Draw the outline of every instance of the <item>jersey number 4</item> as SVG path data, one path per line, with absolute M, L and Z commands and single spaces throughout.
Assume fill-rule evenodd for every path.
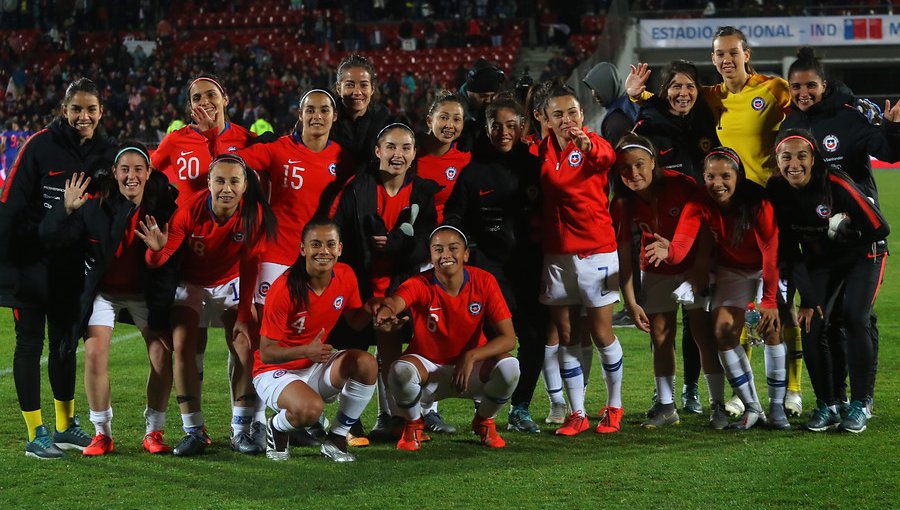
M 303 332 L 305 328 L 306 315 L 301 315 L 298 319 L 294 321 L 291 325 L 297 332 L 299 334 Z

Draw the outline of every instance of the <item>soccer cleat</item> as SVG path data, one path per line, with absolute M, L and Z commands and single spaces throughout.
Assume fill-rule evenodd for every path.
M 249 432 L 240 432 L 236 434 L 233 434 L 231 438 L 231 449 L 239 453 L 253 455 L 263 453 L 263 450 L 259 448 L 258 444 Z
M 392 417 L 389 413 L 383 412 L 378 414 L 375 425 L 369 432 L 369 438 L 371 441 L 382 442 L 388 442 L 394 440 L 393 422 Z
M 802 398 L 801 394 L 799 392 L 787 391 L 784 400 L 784 407 L 787 415 L 795 417 L 801 415 L 803 411 Z
M 356 448 L 369 446 L 370 442 L 366 435 L 361 421 L 358 421 L 352 425 L 346 437 L 348 446 Z
M 634 321 L 631 316 L 627 311 L 623 309 L 613 314 L 612 323 L 612 327 L 635 327 Z
M 549 414 L 545 420 L 544 420 L 546 424 L 563 424 L 569 414 L 569 409 L 567 403 L 561 403 L 557 404 L 551 402 Z
M 847 417 L 850 411 L 850 401 L 842 401 L 837 407 L 839 416 L 842 420 Z
M 178 444 L 174 447 L 173 454 L 176 456 L 192 456 L 200 454 L 204 452 L 208 444 L 207 441 L 208 437 L 200 431 L 200 432 L 187 433 Z
M 57 430 L 54 435 L 53 440 L 57 447 L 63 450 L 69 450 L 73 449 L 81 451 L 91 444 L 92 438 L 81 428 L 78 415 L 72 417 L 66 430 L 61 432 Z
M 698 384 L 694 383 L 692 384 L 686 384 L 681 395 L 682 405 L 683 411 L 688 413 L 699 414 L 703 414 L 703 408 L 699 396 Z
M 858 400 L 855 400 L 851 402 L 849 411 L 846 418 L 843 419 L 838 426 L 839 431 L 854 433 L 860 433 L 866 430 L 868 419 L 866 413 L 866 407 L 864 403 Z
M 767 416 L 768 426 L 771 428 L 779 430 L 790 430 L 791 426 L 787 416 L 785 406 L 781 404 L 770 403 L 769 411 Z
M 320 446 L 320 451 L 322 456 L 338 463 L 352 462 L 356 461 L 356 457 L 347 451 L 348 445 L 347 438 L 329 433 Z
M 144 436 L 142 444 L 143 448 L 148 452 L 152 454 L 160 454 L 169 453 L 173 450 L 169 445 L 165 443 L 162 431 L 152 431 Z
M 289 446 L 290 438 L 290 434 L 286 432 L 280 431 L 274 428 L 273 423 L 274 416 L 268 419 L 266 425 L 266 457 L 275 461 L 287 461 L 290 457 Z
M 673 404 L 671 407 L 667 409 L 663 406 L 652 418 L 650 418 L 641 424 L 642 427 L 648 429 L 654 429 L 672 425 L 680 425 L 680 418 Z
M 600 410 L 601 421 L 596 428 L 596 432 L 601 434 L 610 433 L 615 433 L 620 430 L 621 422 L 623 415 L 623 408 L 619 407 L 619 408 L 608 406 Z
M 733 419 L 743 415 L 745 408 L 743 403 L 738 395 L 733 395 L 725 404 L 725 409 Z
M 85 456 L 100 456 L 112 452 L 114 449 L 114 443 L 111 437 L 101 434 L 97 434 L 89 445 L 81 452 Z
M 709 421 L 710 427 L 716 430 L 721 430 L 726 428 L 729 423 L 729 418 L 728 414 L 725 410 L 725 406 L 720 401 L 715 403 L 711 404 L 711 411 Z
M 266 435 L 265 428 L 265 424 L 259 421 L 255 421 L 251 424 L 250 431 L 250 435 L 253 443 L 257 445 L 259 454 L 265 451 L 266 445 L 265 437 Z
M 441 415 L 436 411 L 430 411 L 423 416 L 425 427 L 428 431 L 434 432 L 440 434 L 453 434 L 457 432 L 457 429 L 451 425 L 445 422 Z
M 874 397 L 870 395 L 866 397 L 865 402 L 865 410 L 867 418 L 870 419 L 873 417 L 874 405 Z
M 54 444 L 50 437 L 49 431 L 46 426 L 42 424 L 36 428 L 36 435 L 34 440 L 27 442 L 25 452 L 26 456 L 44 460 L 57 459 L 64 457 L 65 453 Z
M 496 429 L 494 418 L 482 418 L 476 412 L 471 424 L 473 432 L 479 436 L 482 444 L 491 448 L 503 448 L 507 445 L 498 433 Z
M 841 422 L 840 416 L 836 412 L 832 410 L 824 403 L 820 403 L 812 412 L 809 420 L 803 426 L 804 429 L 814 432 L 822 432 L 835 427 Z
M 209 437 L 205 424 L 204 424 L 201 429 L 201 435 L 205 441 L 207 446 L 212 446 L 213 442 L 211 438 Z
M 654 395 L 654 401 L 650 408 L 646 412 L 646 418 L 653 418 L 663 409 L 663 405 L 656 400 Z
M 589 421 L 583 412 L 578 411 L 570 414 L 565 421 L 564 424 L 555 431 L 555 435 L 566 436 L 575 436 L 587 430 L 590 426 Z
M 397 449 L 411 451 L 420 450 L 422 441 L 421 437 L 424 430 L 424 421 L 421 417 L 416 420 L 406 420 L 401 436 L 397 444 Z
M 757 424 L 766 424 L 766 417 L 758 401 L 745 406 L 745 410 L 740 419 L 737 421 L 728 425 L 727 429 L 738 430 L 748 430 L 752 428 Z
M 534 422 L 526 405 L 521 404 L 511 407 L 509 412 L 507 430 L 517 431 L 527 433 L 539 433 L 540 431 L 538 425 Z

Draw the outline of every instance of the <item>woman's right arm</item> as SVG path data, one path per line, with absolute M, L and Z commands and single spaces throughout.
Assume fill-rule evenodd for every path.
M 637 302 L 634 290 L 634 269 L 632 263 L 632 220 L 627 203 L 624 199 L 619 198 L 614 200 L 611 209 L 612 216 L 617 235 L 617 240 L 621 290 L 625 308 L 632 317 L 637 327 L 644 331 L 649 333 L 649 321 L 643 309 Z
M 90 198 L 86 191 L 91 181 L 91 177 L 86 177 L 84 173 L 79 173 L 67 179 L 63 199 L 57 202 L 53 207 L 44 217 L 38 227 L 39 237 L 43 245 L 49 248 L 58 248 L 70 245 L 81 239 L 85 230 L 83 208 Z
M 649 262 L 658 267 L 660 263 L 665 262 L 673 265 L 681 263 L 690 252 L 701 226 L 704 222 L 704 218 L 706 205 L 699 200 L 692 199 L 685 204 L 675 232 L 671 241 L 670 241 L 654 233 L 657 240 L 646 247 L 645 252 Z

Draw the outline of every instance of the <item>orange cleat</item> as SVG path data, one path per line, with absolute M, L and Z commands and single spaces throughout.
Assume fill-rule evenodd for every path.
M 97 434 L 86 448 L 81 452 L 85 456 L 97 456 L 104 455 L 113 451 L 114 447 L 113 439 L 110 437 L 103 434 Z
M 575 436 L 587 430 L 590 426 L 589 421 L 583 412 L 577 411 L 570 414 L 566 419 L 562 426 L 555 431 L 555 435 L 568 436 Z
M 421 449 L 422 438 L 424 427 L 424 421 L 421 417 L 416 420 L 407 420 L 403 428 L 401 437 L 397 444 L 397 449 L 411 451 L 415 451 Z
M 620 429 L 620 425 L 623 414 L 623 408 L 619 407 L 619 408 L 608 406 L 600 410 L 601 420 L 596 429 L 596 432 L 601 434 L 612 433 L 617 433 Z
M 476 414 L 473 419 L 471 424 L 473 432 L 479 436 L 482 444 L 491 448 L 504 448 L 506 444 L 502 437 L 498 433 L 496 429 L 495 423 L 493 418 L 483 418 Z
M 153 431 L 144 436 L 143 443 L 143 448 L 151 454 L 162 454 L 169 453 L 173 450 L 169 445 L 165 443 L 162 431 Z

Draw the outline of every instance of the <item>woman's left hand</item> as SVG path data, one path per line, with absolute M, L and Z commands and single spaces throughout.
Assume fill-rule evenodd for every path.
M 462 355 L 456 365 L 456 367 L 452 377 L 452 384 L 459 394 L 464 394 L 468 389 L 468 384 L 471 373 L 474 367 L 474 360 L 470 353 L 472 351 L 468 351 Z
M 65 180 L 65 187 L 63 199 L 65 208 L 67 215 L 71 215 L 75 211 L 85 204 L 90 197 L 86 194 L 86 190 L 91 181 L 91 177 L 86 177 L 84 172 L 75 174 L 69 179 Z
M 201 131 L 207 131 L 212 128 L 216 127 L 216 120 L 214 116 L 210 116 L 206 110 L 199 106 L 194 106 L 191 110 L 191 117 L 200 130 Z

